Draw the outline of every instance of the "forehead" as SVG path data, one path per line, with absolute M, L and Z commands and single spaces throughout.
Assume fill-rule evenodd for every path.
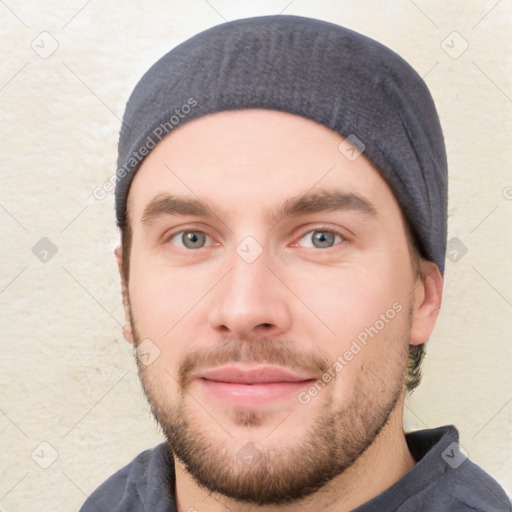
M 128 210 L 130 219 L 140 219 L 148 203 L 165 193 L 180 197 L 194 198 L 223 211 L 239 216 L 260 215 L 296 196 L 310 192 L 334 190 L 357 195 L 372 204 L 381 216 L 393 218 L 401 214 L 398 204 L 391 190 L 378 171 L 369 161 L 337 133 L 314 121 L 295 115 L 278 111 L 253 109 L 215 113 L 188 122 L 176 129 L 158 144 L 143 162 L 131 185 L 128 202 Z

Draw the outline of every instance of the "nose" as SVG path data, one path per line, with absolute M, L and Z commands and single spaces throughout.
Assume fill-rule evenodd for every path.
M 265 251 L 255 261 L 247 262 L 239 254 L 235 253 L 231 261 L 231 269 L 216 287 L 212 298 L 213 303 L 209 313 L 209 326 L 224 336 L 231 334 L 234 337 L 245 340 L 266 336 L 276 336 L 285 332 L 291 327 L 291 313 L 287 300 L 286 289 L 276 276 L 274 269 L 269 270 L 269 259 Z

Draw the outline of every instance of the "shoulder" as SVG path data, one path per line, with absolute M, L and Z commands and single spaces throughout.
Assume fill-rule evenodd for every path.
M 497 512 L 512 512 L 511 503 L 505 492 L 496 480 L 468 458 L 459 444 L 458 430 L 452 426 L 447 426 L 420 432 L 412 434 L 421 446 L 428 438 L 433 444 L 416 467 L 417 472 L 416 477 L 421 479 L 427 475 L 429 481 L 410 502 L 424 510 Z
M 456 468 L 448 466 L 443 479 L 439 481 L 439 489 L 445 496 L 450 498 L 456 508 L 452 510 L 461 510 L 485 512 L 512 512 L 512 507 L 511 502 L 503 489 L 496 480 L 476 464 L 467 458 Z
M 503 489 L 493 478 L 469 459 L 460 447 L 458 431 L 452 425 L 412 432 L 405 436 L 411 453 L 417 462 L 415 466 L 390 488 L 366 504 L 357 509 L 358 512 L 381 512 L 385 511 L 414 512 L 512 512 L 510 501 Z
M 128 464 L 111 476 L 94 491 L 86 500 L 79 512 L 122 512 L 127 511 L 134 512 L 150 510 L 172 510 L 169 506 L 172 501 L 169 489 L 169 481 L 174 478 L 174 469 L 165 442 L 141 453 Z M 157 502 L 168 504 L 165 508 L 157 506 Z M 148 500 L 152 501 L 151 505 Z

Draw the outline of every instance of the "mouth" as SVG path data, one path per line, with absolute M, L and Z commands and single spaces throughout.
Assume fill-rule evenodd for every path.
M 196 380 L 207 395 L 230 405 L 240 407 L 254 407 L 266 405 L 273 402 L 293 398 L 304 388 L 311 385 L 316 379 L 309 374 L 299 373 L 273 366 L 262 366 L 248 367 L 247 365 L 239 366 L 230 365 L 202 371 L 196 376 Z

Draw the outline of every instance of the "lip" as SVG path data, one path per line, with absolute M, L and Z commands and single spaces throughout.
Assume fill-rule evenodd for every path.
M 290 382 L 288 383 L 298 382 L 315 379 L 310 375 L 298 373 L 278 367 L 272 366 L 258 366 L 254 367 L 229 365 L 206 370 L 199 373 L 197 377 L 212 381 L 229 383 L 248 384 L 276 383 L 281 382 Z
M 267 405 L 273 402 L 294 398 L 304 388 L 310 385 L 316 379 L 310 375 L 299 373 L 273 366 L 258 366 L 254 367 L 229 365 L 202 371 L 196 375 L 196 380 L 206 394 L 232 406 L 241 407 L 257 407 Z

